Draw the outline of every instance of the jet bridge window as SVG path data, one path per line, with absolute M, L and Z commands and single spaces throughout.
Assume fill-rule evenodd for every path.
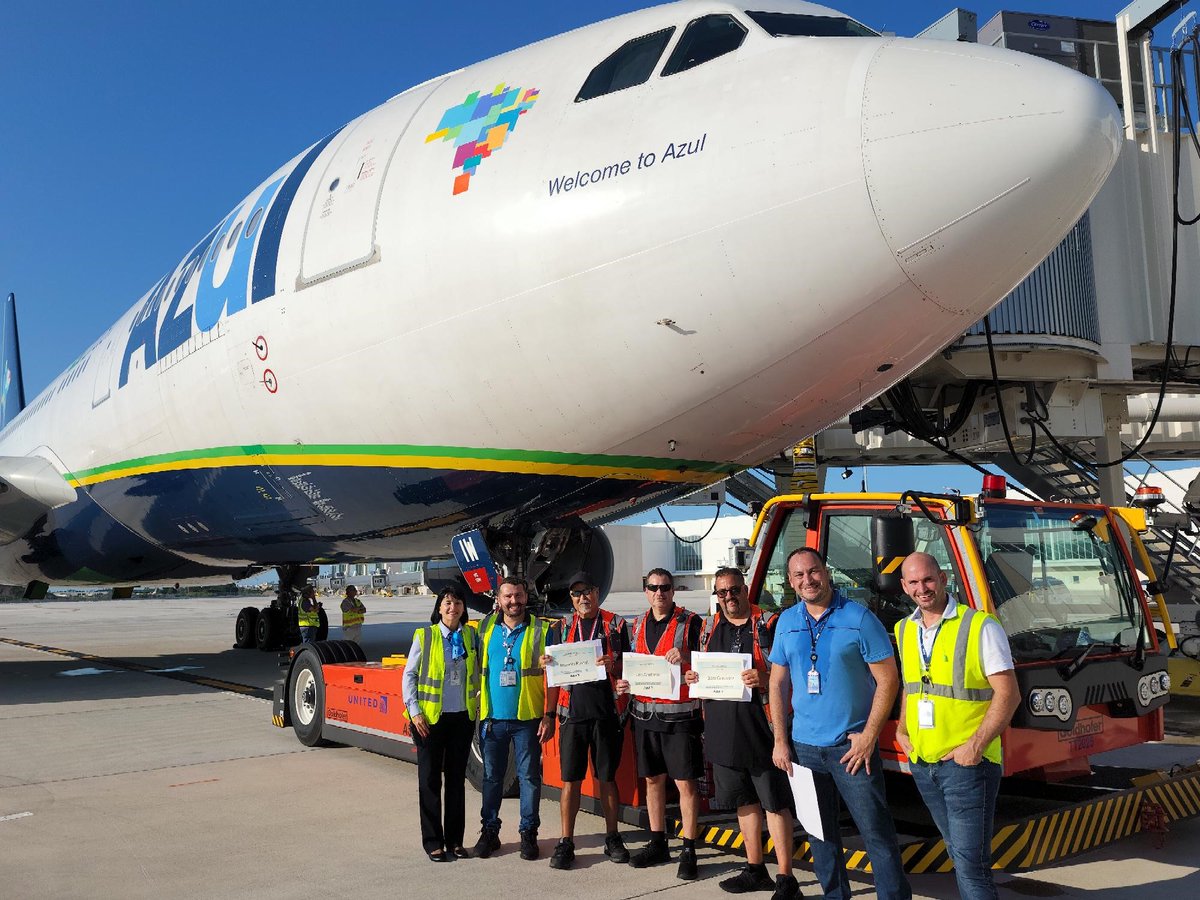
M 742 44 L 747 32 L 741 24 L 728 15 L 707 15 L 693 21 L 687 26 L 664 68 L 662 75 L 667 76 L 688 70 L 737 49 Z
M 581 102 L 641 84 L 648 80 L 672 36 L 675 29 L 671 28 L 630 40 L 593 69 L 576 97 L 574 102 Z
M 746 14 L 769 34 L 774 37 L 798 36 L 821 37 L 877 37 L 877 33 L 863 25 L 848 18 L 746 10 Z

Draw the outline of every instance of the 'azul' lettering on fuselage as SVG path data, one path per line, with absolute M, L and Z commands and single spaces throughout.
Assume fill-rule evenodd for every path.
M 165 276 L 151 292 L 133 320 L 121 362 L 118 389 L 128 383 L 131 358 L 142 349 L 143 369 L 148 370 L 172 351 L 183 345 L 194 333 L 212 329 L 223 318 L 275 294 L 275 270 L 283 227 L 299 185 L 320 153 L 338 132 L 333 133 L 311 148 L 290 172 L 270 183 L 240 204 L 186 256 L 170 276 Z M 180 308 L 188 293 L 193 295 L 192 304 Z

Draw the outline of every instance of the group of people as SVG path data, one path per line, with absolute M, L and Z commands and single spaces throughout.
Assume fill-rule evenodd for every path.
M 418 753 L 421 835 L 429 859 L 487 858 L 501 848 L 499 812 L 511 747 L 520 791 L 520 857 L 537 860 L 543 745 L 558 731 L 561 831 L 548 865 L 570 870 L 576 856 L 575 825 L 589 762 L 594 772 L 606 828 L 603 854 L 638 869 L 672 861 L 666 830 L 667 779 L 678 789 L 682 846 L 676 858 L 678 879 L 696 880 L 700 782 L 706 758 L 712 768 L 716 806 L 736 809 L 747 860 L 741 870 L 719 883 L 727 893 L 771 891 L 774 900 L 801 896 L 792 868 L 795 806 L 788 777 L 797 763 L 812 771 L 821 810 L 823 839 L 809 835 L 816 875 L 827 898 L 851 897 L 838 824 L 840 799 L 866 843 L 879 898 L 911 898 L 887 801 L 878 740 L 899 693 L 901 713 L 895 738 L 908 757 L 914 780 L 948 848 L 962 897 L 996 897 L 989 852 L 1001 767 L 1000 736 L 1020 701 L 1007 639 L 997 619 L 948 596 L 946 575 L 928 554 L 912 553 L 902 565 L 902 586 L 917 608 L 895 627 L 895 644 L 876 615 L 836 590 L 822 555 L 802 547 L 787 558 L 787 577 L 797 602 L 774 617 L 751 603 L 743 573 L 730 567 L 715 573 L 716 610 L 707 620 L 675 604 L 675 577 L 666 569 L 652 569 L 643 580 L 648 609 L 631 623 L 600 607 L 599 588 L 585 571 L 570 577 L 573 616 L 555 624 L 529 614 L 526 584 L 508 577 L 498 587 L 495 610 L 475 628 L 467 627 L 466 598 L 456 586 L 440 592 L 429 627 L 416 631 L 404 674 L 404 699 Z M 638 776 L 643 779 L 650 840 L 631 854 L 618 831 L 617 776 L 627 724 L 632 724 Z M 747 654 L 751 664 L 741 673 L 751 701 L 696 699 L 688 693 L 699 677 L 690 664 L 697 651 Z M 547 687 L 546 671 L 555 664 L 548 645 L 596 640 L 606 679 L 565 687 Z M 623 676 L 622 657 L 631 652 L 661 656 L 683 672 L 677 698 L 640 696 Z M 481 833 L 472 850 L 465 848 L 465 766 L 476 726 L 483 760 Z M 772 878 L 763 859 L 763 824 L 771 836 L 779 872 Z
M 361 642 L 362 627 L 365 619 L 366 608 L 354 585 L 347 585 L 340 606 L 342 614 L 342 639 Z M 315 587 L 308 585 L 302 588 L 297 611 L 301 642 L 308 643 L 316 641 L 320 626 L 320 616 L 321 604 L 317 599 Z

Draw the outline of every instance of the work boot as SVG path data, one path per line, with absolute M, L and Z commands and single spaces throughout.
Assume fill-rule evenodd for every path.
M 802 893 L 799 886 L 796 878 L 790 874 L 781 874 L 776 876 L 775 887 L 771 900 L 795 900 L 802 897 Z
M 769 876 L 765 864 L 754 864 L 746 863 L 740 871 L 735 875 L 719 882 L 719 887 L 725 892 L 737 894 L 749 892 L 774 890 L 776 882 Z
M 563 837 L 556 845 L 549 863 L 551 868 L 561 870 L 566 870 L 571 868 L 575 857 L 575 846 L 572 839 Z
M 537 842 L 537 829 L 530 829 L 520 832 L 520 855 L 523 860 L 531 861 L 539 858 L 540 852 Z
M 500 849 L 501 843 L 498 837 L 498 830 L 494 828 L 485 826 L 482 830 L 479 838 L 472 850 L 471 855 L 476 858 L 484 859 L 488 858 L 496 851 Z
M 628 863 L 630 860 L 630 855 L 619 833 L 614 832 L 607 835 L 605 841 L 604 853 L 609 859 L 615 863 Z
M 642 868 L 662 864 L 670 861 L 670 855 L 666 839 L 657 840 L 652 838 L 650 842 L 630 856 L 629 863 L 633 868 Z
M 685 846 L 680 852 L 677 873 L 677 878 L 684 880 L 696 880 L 698 876 L 696 853 L 694 847 L 689 847 Z

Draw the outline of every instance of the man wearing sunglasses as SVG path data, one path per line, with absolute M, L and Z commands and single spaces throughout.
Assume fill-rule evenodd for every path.
M 630 704 L 639 776 L 645 779 L 647 812 L 652 836 L 648 844 L 630 856 L 630 864 L 638 869 L 671 861 L 665 831 L 666 806 L 666 778 L 671 777 L 679 791 L 683 844 L 676 877 L 692 881 L 698 877 L 695 843 L 698 833 L 699 778 L 703 775 L 702 720 L 698 701 L 689 697 L 686 684 L 680 684 L 679 700 L 668 700 L 634 695 Z M 703 620 L 692 612 L 675 606 L 673 574 L 657 567 L 648 573 L 643 583 L 650 609 L 634 625 L 633 645 L 636 653 L 661 655 L 670 663 L 686 667 L 699 643 Z M 619 680 L 616 687 L 624 694 L 630 691 L 629 681 Z
M 705 624 L 700 646 L 701 651 L 751 655 L 751 667 L 742 672 L 742 684 L 752 689 L 750 702 L 704 699 L 705 754 L 712 766 L 717 806 L 736 809 L 747 860 L 742 870 L 718 884 L 728 893 L 773 891 L 772 900 L 792 900 L 800 896 L 800 888 L 792 872 L 793 834 L 793 801 L 787 777 L 772 761 L 774 740 L 766 702 L 770 665 L 767 658 L 771 650 L 776 619 L 752 604 L 742 571 L 728 566 L 715 572 L 716 611 Z M 780 873 L 772 880 L 765 865 L 762 840 L 764 812 Z M 700 679 L 693 670 L 685 678 L 692 685 Z
M 622 718 L 628 697 L 616 693 L 616 684 L 621 672 L 621 656 L 631 649 L 628 628 L 624 619 L 600 607 L 600 592 L 588 573 L 581 571 L 570 576 L 569 591 L 575 613 L 562 623 L 561 643 L 599 640 L 601 653 L 598 662 L 605 666 L 609 679 L 558 688 L 558 702 L 560 774 L 563 785 L 560 801 L 562 836 L 551 857 L 550 867 L 561 870 L 570 869 L 575 857 L 574 830 L 580 803 L 582 782 L 587 773 L 589 758 L 599 787 L 600 802 L 606 824 L 605 855 L 615 863 L 629 862 L 629 854 L 618 831 L 618 799 L 615 781 L 621 758 L 624 736 Z M 544 656 L 543 666 L 553 666 L 553 658 Z

